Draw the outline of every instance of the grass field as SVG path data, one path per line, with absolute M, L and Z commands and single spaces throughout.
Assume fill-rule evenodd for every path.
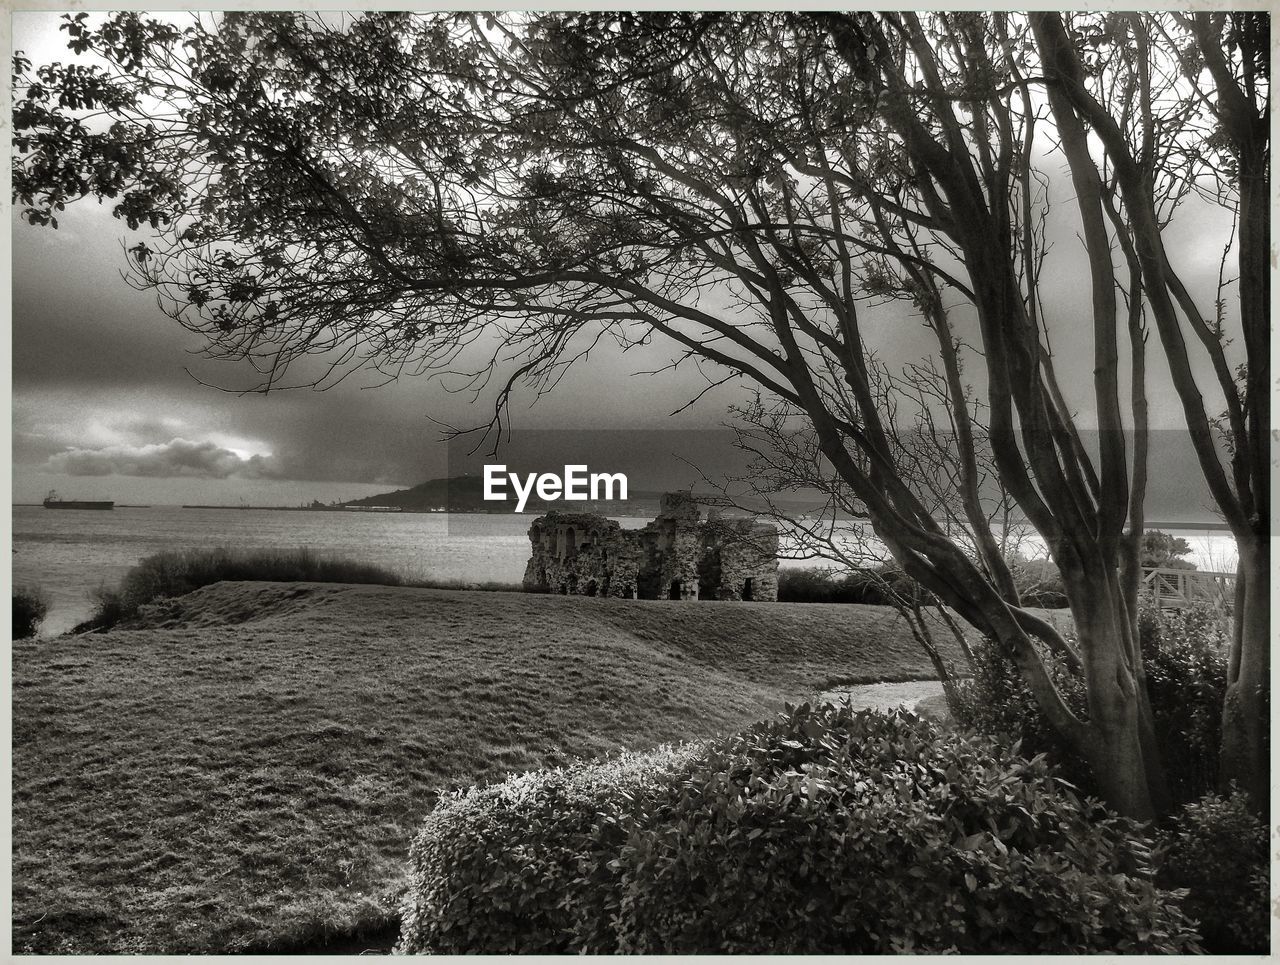
M 161 953 L 289 950 L 393 922 L 409 834 L 442 790 L 548 764 L 728 731 L 836 683 L 928 678 L 931 668 L 891 609 L 850 605 L 642 602 L 371 586 L 224 582 L 167 603 L 147 617 L 149 627 L 13 644 L 13 918 L 15 951 Z

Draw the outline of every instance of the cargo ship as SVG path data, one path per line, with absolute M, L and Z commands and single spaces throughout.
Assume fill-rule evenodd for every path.
M 45 509 L 96 510 L 114 510 L 114 501 L 100 501 L 66 500 L 59 497 L 56 491 L 51 490 L 42 503 Z

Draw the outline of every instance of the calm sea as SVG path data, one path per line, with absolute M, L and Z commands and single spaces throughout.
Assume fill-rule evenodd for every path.
M 38 506 L 14 506 L 13 511 L 13 585 L 40 585 L 53 604 L 43 632 L 48 635 L 64 632 L 91 614 L 91 592 L 101 585 L 114 586 L 140 558 L 168 549 L 225 546 L 241 548 L 305 548 L 381 565 L 412 579 L 520 582 L 529 553 L 527 533 L 532 515 L 386 514 L 260 510 L 183 509 L 174 507 L 120 508 L 109 512 L 48 510 Z M 1192 544 L 1191 560 L 1205 570 L 1232 570 L 1235 565 L 1235 545 L 1228 534 L 1173 530 Z M 646 518 L 619 518 L 625 528 L 644 526 Z
M 92 609 L 91 592 L 103 583 L 113 587 L 139 559 L 164 550 L 201 547 L 272 548 L 308 547 L 316 551 L 381 565 L 412 579 L 431 578 L 477 582 L 489 580 L 519 582 L 528 556 L 529 516 L 316 512 L 246 509 L 118 508 L 112 512 L 52 510 L 41 507 L 13 507 L 13 576 L 15 585 L 34 584 L 44 588 L 53 604 L 43 632 L 58 634 L 87 617 Z

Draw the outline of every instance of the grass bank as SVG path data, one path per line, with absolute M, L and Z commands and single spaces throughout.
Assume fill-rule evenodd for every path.
M 332 584 L 219 583 L 149 609 L 142 628 L 13 645 L 13 918 L 15 951 L 188 953 L 291 949 L 392 922 L 410 833 L 443 790 L 577 758 L 727 732 L 837 682 L 927 678 L 931 669 L 892 610 L 848 605 L 644 602 Z
M 307 547 L 246 549 L 223 547 L 204 547 L 165 551 L 145 557 L 131 568 L 116 588 L 101 587 L 95 592 L 96 608 L 90 619 L 76 626 L 73 632 L 104 631 L 137 617 L 142 608 L 155 602 L 185 595 L 203 587 L 226 581 L 316 582 L 399 586 L 405 582 L 399 575 L 383 567 L 317 552 Z

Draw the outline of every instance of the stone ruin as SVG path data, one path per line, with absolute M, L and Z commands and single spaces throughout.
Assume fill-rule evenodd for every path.
M 534 520 L 529 530 L 532 552 L 522 583 L 527 591 L 634 599 L 777 601 L 778 537 L 776 527 L 747 518 L 725 518 L 714 515 L 704 521 L 698 504 L 689 493 L 667 493 L 662 498 L 659 516 L 641 529 L 623 529 L 619 523 L 599 514 L 551 512 Z

